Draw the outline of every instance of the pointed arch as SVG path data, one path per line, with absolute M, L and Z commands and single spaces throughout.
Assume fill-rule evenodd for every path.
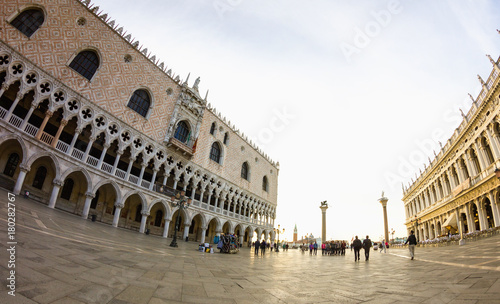
M 159 203 L 160 204 L 164 206 L 165 212 L 164 219 L 171 220 L 173 212 L 172 211 L 169 205 L 165 200 L 161 199 L 157 199 L 153 201 L 152 201 L 147 210 L 148 212 L 152 212 L 151 211 L 154 206 L 155 205 Z
M 50 158 L 53 162 L 55 173 L 55 179 L 60 179 L 60 167 L 59 162 L 56 156 L 51 152 L 43 151 L 45 152 L 38 153 L 34 152 L 32 156 L 31 155 L 26 164 L 29 168 L 37 159 L 43 158 L 41 157 L 46 157 Z
M 118 202 L 122 202 L 122 194 L 120 189 L 118 185 L 114 180 L 107 179 L 103 179 L 97 183 L 93 188 L 91 192 L 94 194 L 96 193 L 98 189 L 107 184 L 110 184 L 113 188 L 115 191 L 116 197 L 116 201 Z
M 92 192 L 92 179 L 89 173 L 85 168 L 79 167 L 72 167 L 68 169 L 63 173 L 62 174 L 60 178 L 63 182 L 71 173 L 76 172 L 81 172 L 85 177 L 87 181 L 87 192 Z
M 135 194 L 137 194 L 140 198 L 142 206 L 142 210 L 149 210 L 146 197 L 145 196 L 141 191 L 137 190 L 131 190 L 124 195 L 122 200 L 123 204 L 124 204 L 129 197 Z
M 0 146 L 9 140 L 16 140 L 21 147 L 22 153 L 22 163 L 20 164 L 24 164 L 27 163 L 27 151 L 28 151 L 25 143 L 23 139 L 19 136 L 15 134 L 4 135 L 0 140 Z

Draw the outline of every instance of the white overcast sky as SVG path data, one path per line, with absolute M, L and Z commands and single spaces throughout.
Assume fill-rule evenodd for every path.
M 378 201 L 383 190 L 388 198 L 389 229 L 396 229 L 396 236 L 406 236 L 405 222 L 401 183 L 407 184 L 439 146 L 438 141 L 445 143 L 460 122 L 459 107 L 468 112 L 471 102 L 467 93 L 477 96 L 480 89 L 477 73 L 486 80 L 493 68 L 485 54 L 490 54 L 495 60 L 500 54 L 500 3 L 493 1 L 363 1 L 231 0 L 187 1 L 153 0 L 135 1 L 123 0 L 92 1 L 183 79 L 191 72 L 190 85 L 200 75 L 200 92 L 210 91 L 208 100 L 241 130 L 256 141 L 273 159 L 280 162 L 278 206 L 276 223 L 285 228 L 285 237 L 291 241 L 294 224 L 298 227 L 299 238 L 309 232 L 321 237 L 321 201 L 327 200 L 330 207 L 327 212 L 327 238 L 350 240 L 353 235 L 369 235 L 375 241 L 383 235 L 382 207 Z

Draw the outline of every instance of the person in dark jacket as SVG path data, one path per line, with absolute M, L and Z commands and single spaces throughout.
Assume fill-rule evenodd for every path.
M 259 253 L 260 243 L 259 239 L 258 238 L 255 242 L 255 246 L 254 244 L 255 248 L 254 247 L 255 252 L 253 253 L 257 254 Z
M 360 257 L 359 259 L 360 253 L 360 249 L 362 248 L 362 244 L 361 240 L 358 239 L 358 236 L 355 236 L 355 240 L 352 243 L 352 247 L 354 250 L 355 257 L 355 261 L 359 261 Z
M 415 238 L 414 232 L 412 229 L 410 232 L 410 236 L 408 237 L 406 242 L 405 243 L 405 244 L 409 244 L 409 250 L 410 252 L 411 260 L 414 260 L 414 257 L 415 247 L 417 243 L 416 236 Z
M 370 248 L 372 247 L 372 241 L 370 240 L 368 234 L 363 242 L 363 246 L 365 254 L 365 261 L 368 261 L 369 259 Z

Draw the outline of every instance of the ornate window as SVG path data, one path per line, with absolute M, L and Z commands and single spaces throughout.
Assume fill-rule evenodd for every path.
M 266 191 L 267 193 L 269 190 L 269 185 L 268 181 L 267 176 L 265 176 L 263 177 L 262 186 L 262 190 Z
M 86 50 L 79 53 L 72 61 L 69 66 L 74 70 L 90 81 L 97 70 L 99 66 L 99 59 L 97 53 L 90 50 Z
M 44 20 L 44 12 L 40 9 L 29 9 L 24 11 L 15 18 L 11 23 L 11 25 L 18 29 L 21 32 L 28 37 L 31 37 L 38 28 L 43 24 Z
M 175 133 L 174 137 L 180 141 L 184 143 L 186 143 L 189 141 L 190 137 L 190 132 L 189 127 L 185 121 L 182 121 L 178 123 Z
M 216 126 L 215 122 L 213 122 L 210 129 L 210 133 L 211 135 L 215 135 L 216 127 Z
M 216 142 L 214 142 L 211 147 L 210 155 L 210 159 L 218 163 L 220 163 L 221 157 L 221 150 L 220 145 Z
M 11 153 L 9 156 L 9 157 L 3 172 L 4 174 L 10 177 L 13 177 L 16 170 L 19 162 L 19 155 L 16 153 Z
M 65 180 L 64 185 L 61 192 L 60 198 L 68 200 L 70 200 L 71 195 L 74 185 L 74 181 L 70 178 Z
M 229 135 L 227 131 L 224 136 L 224 140 L 223 141 L 224 145 L 227 145 L 229 140 Z
M 33 182 L 32 186 L 38 189 L 42 189 L 45 178 L 46 178 L 47 170 L 44 166 L 40 166 L 37 170 Z
M 245 180 L 249 180 L 249 168 L 247 162 L 245 162 L 242 164 L 241 171 L 241 177 L 245 179 Z
M 144 117 L 146 117 L 150 107 L 151 102 L 150 97 L 147 91 L 142 89 L 140 89 L 135 91 L 130 99 L 128 104 L 127 106 L 138 113 L 139 114 Z

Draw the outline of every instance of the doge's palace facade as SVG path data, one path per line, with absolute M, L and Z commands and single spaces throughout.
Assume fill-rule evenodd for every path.
M 50 0 L 28 1 L 0 0 L 0 183 L 17 194 L 29 190 L 30 196 L 54 208 L 63 209 L 86 219 L 90 216 L 112 225 L 169 237 L 174 234 L 174 225 L 169 223 L 181 212 L 181 230 L 190 240 L 203 242 L 222 232 L 238 234 L 243 243 L 250 242 L 253 235 L 274 239 L 273 228 L 276 213 L 279 164 L 272 160 L 214 108 L 199 94 L 199 77 L 189 85 L 189 78 L 182 80 L 106 14 L 88 0 Z M 180 211 L 169 204 L 174 190 L 184 190 L 193 201 L 190 208 Z
M 487 230 L 500 226 L 499 202 L 500 198 L 500 183 L 495 174 L 495 170 L 500 167 L 500 99 L 499 78 L 500 70 L 499 61 L 487 56 L 493 66 L 492 71 L 486 81 L 478 76 L 482 89 L 477 97 L 470 96 L 472 105 L 467 114 L 462 113 L 463 119 L 451 138 L 445 144 L 435 158 L 420 176 L 407 188 L 403 189 L 403 199 L 405 208 L 407 229 L 416 231 L 417 238 L 421 241 L 432 239 L 450 233 L 470 233 Z

